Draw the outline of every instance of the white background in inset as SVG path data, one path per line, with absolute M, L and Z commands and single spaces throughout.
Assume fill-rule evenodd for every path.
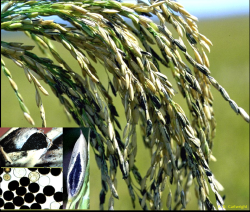
M 62 173 L 58 176 L 54 176 L 50 173 L 46 175 L 43 175 L 39 173 L 40 177 L 40 178 L 35 182 L 39 184 L 40 188 L 38 192 L 33 195 L 35 196 L 39 193 L 43 193 L 43 189 L 46 185 L 50 185 L 54 187 L 55 188 L 55 192 L 60 192 L 62 191 L 63 181 L 62 177 Z M 3 193 L 8 190 L 8 185 L 11 181 L 16 180 L 20 182 L 21 177 L 25 177 L 24 176 L 29 178 L 29 174 L 33 171 L 31 171 L 27 168 L 11 168 L 11 172 L 7 173 L 11 175 L 11 179 L 8 181 L 3 180 L 0 184 L 1 190 L 2 188 Z M 46 201 L 44 204 L 40 204 L 42 208 L 43 209 L 47 208 L 48 209 L 59 209 L 59 208 L 62 203 L 62 202 L 59 203 L 54 201 L 53 195 L 51 196 L 46 196 Z M 32 204 L 36 202 L 35 199 L 32 203 L 28 203 L 24 202 L 24 205 L 26 205 L 30 207 Z M 13 191 L 14 195 L 14 197 L 17 196 L 15 191 Z M 26 188 L 28 194 L 28 191 L 29 193 L 28 186 Z M 15 209 L 19 209 L 19 207 L 15 206 Z M 2 177 L 5 173 L 5 171 L 2 175 Z

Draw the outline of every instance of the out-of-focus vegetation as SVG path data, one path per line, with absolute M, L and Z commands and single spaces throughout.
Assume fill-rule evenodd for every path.
M 226 195 L 225 208 L 230 210 L 229 206 L 238 206 L 246 205 L 249 210 L 249 126 L 241 117 L 237 117 L 230 107 L 229 103 L 224 100 L 219 92 L 212 88 L 212 92 L 214 96 L 214 110 L 217 123 L 217 132 L 213 149 L 213 155 L 217 158 L 217 162 L 209 164 L 217 180 L 221 182 L 225 189 L 220 195 Z M 243 108 L 249 113 L 249 17 L 234 18 L 206 21 L 202 21 L 198 24 L 200 33 L 204 34 L 213 42 L 213 46 L 209 55 L 211 75 L 227 90 L 230 96 L 239 106 Z M 16 99 L 15 95 L 6 77 L 1 72 L 1 126 L 6 127 L 31 127 L 25 119 Z M 18 67 L 11 61 L 5 59 L 6 65 L 11 72 L 22 96 L 32 115 L 37 126 L 41 126 L 41 121 L 40 114 L 35 102 L 35 92 L 34 85 L 28 82 L 22 69 Z M 46 114 L 47 126 L 52 127 L 77 127 L 72 119 L 70 123 L 63 111 L 63 108 L 48 86 L 42 83 L 47 91 L 51 91 L 49 96 L 42 96 Z M 91 161 L 90 180 L 91 187 L 90 198 L 90 205 L 91 209 L 99 209 L 99 195 L 101 184 L 99 171 L 93 157 Z M 122 179 L 122 174 L 118 171 L 118 186 L 117 190 L 121 201 L 115 201 L 115 209 L 132 209 L 132 205 L 128 192 L 126 184 Z M 138 140 L 138 151 L 136 164 L 143 176 L 148 166 L 143 166 L 150 163 L 150 158 L 149 153 L 144 151 L 144 147 L 142 141 Z M 34 45 L 23 33 L 3 33 L 1 38 L 7 42 L 22 42 L 28 45 Z M 75 70 L 80 74 L 80 70 L 75 60 L 66 52 L 62 57 Z M 187 209 L 193 209 L 197 208 L 196 198 L 192 198 L 190 203 L 187 205 Z M 180 94 L 173 98 L 182 106 L 187 104 Z M 105 72 L 100 65 L 98 76 L 103 80 L 107 80 Z M 170 70 L 160 70 L 169 77 L 170 81 L 174 81 Z M 120 117 L 120 122 L 123 129 L 126 123 L 125 117 Z M 117 103 L 117 109 L 122 108 L 119 98 L 114 98 Z M 59 53 L 63 48 L 59 45 L 55 45 Z M 41 54 L 36 46 L 34 53 L 41 55 Z M 137 201 L 136 203 L 136 209 L 141 209 Z M 167 192 L 164 192 L 165 198 L 167 200 Z M 177 86 L 173 84 L 174 88 L 178 91 Z M 215 198 L 211 199 L 215 204 Z M 106 208 L 107 209 L 108 201 L 106 201 Z M 95 155 L 91 151 L 91 156 Z M 190 114 L 186 113 L 189 118 Z M 105 197 L 109 198 L 110 194 Z M 103 71 L 103 78 L 101 75 Z M 138 132 L 138 139 L 140 135 Z

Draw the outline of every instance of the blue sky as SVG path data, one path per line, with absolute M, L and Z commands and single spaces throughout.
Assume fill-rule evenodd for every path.
M 249 17 L 249 0 L 177 0 L 177 2 L 181 3 L 188 12 L 195 16 L 200 20 L 204 19 L 208 19 L 221 18 L 235 16 L 248 15 Z M 121 0 L 124 2 L 132 2 L 134 3 L 138 0 Z M 146 0 L 141 0 L 139 1 L 143 1 L 147 3 L 150 1 Z
M 249 0 L 179 0 L 178 2 L 182 4 L 187 11 L 196 16 L 200 19 L 215 18 L 219 18 L 232 16 L 243 15 L 249 15 Z

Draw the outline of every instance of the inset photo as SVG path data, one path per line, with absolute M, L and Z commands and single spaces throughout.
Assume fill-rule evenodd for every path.
M 90 165 L 89 152 L 90 145 L 89 138 L 90 130 L 87 128 L 63 128 L 63 171 L 64 169 L 63 176 L 63 189 L 64 187 L 63 208 L 66 209 L 89 209 L 89 202 L 90 200 L 89 195 L 90 191 L 89 178 L 89 163 Z
M 4 168 L 0 168 L 0 177 L 1 181 L 0 196 L 0 209 L 62 209 L 63 192 L 62 175 L 62 168 L 14 168 L 6 167 Z
M 62 136 L 63 132 L 62 128 L 0 128 L 0 167 L 62 167 L 62 161 L 63 149 Z

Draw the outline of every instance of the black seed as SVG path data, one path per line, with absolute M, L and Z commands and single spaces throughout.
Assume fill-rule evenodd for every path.
M 124 149 L 124 144 L 121 140 L 119 133 L 118 134 L 117 130 L 115 130 L 116 140 L 117 138 L 118 146 L 123 149 Z
M 216 199 L 221 206 L 222 208 L 223 206 L 223 199 L 218 195 L 220 194 L 216 193 L 215 194 Z
M 22 209 L 30 209 L 27 205 L 23 205 L 19 208 Z
M 18 189 L 17 187 L 16 193 L 18 196 L 22 196 L 26 194 L 27 189 L 24 187 L 19 187 Z
M 193 102 L 192 101 L 192 106 L 193 110 L 197 116 L 200 116 L 200 111 L 196 104 Z
M 63 199 L 63 193 L 61 192 L 56 192 L 54 195 L 54 200 L 57 202 L 61 202 Z
M 159 30 L 168 38 L 171 40 L 172 43 L 174 39 L 171 35 L 169 35 L 165 29 L 165 26 L 163 27 L 159 25 L 158 26 Z
M 20 184 L 25 187 L 26 185 L 27 187 L 30 183 L 30 179 L 27 177 L 22 177 L 20 180 Z
M 49 185 L 47 186 L 45 186 L 43 190 L 43 193 L 47 196 L 52 196 L 55 192 L 55 188 L 53 186 Z
M 230 105 L 231 107 L 236 113 L 237 115 L 239 112 L 238 106 L 233 100 L 229 100 Z
M 2 208 L 4 204 L 4 200 L 1 198 L 0 199 L 0 208 Z
M 167 112 L 165 116 L 166 124 L 170 124 L 171 122 L 170 121 L 170 117 L 168 113 Z
M 8 185 L 8 187 L 10 191 L 14 191 L 18 188 L 19 184 L 20 183 L 16 180 L 11 181 Z
M 207 76 L 209 75 L 209 70 L 204 66 L 200 64 L 196 63 L 195 62 L 195 67 L 200 71 Z
M 116 169 L 117 165 L 118 167 L 118 162 L 114 155 L 110 155 L 109 158 L 110 156 L 109 160 L 112 161 L 112 169 Z M 111 165 L 110 164 L 110 166 L 111 166 Z
M 144 96 L 142 94 L 140 97 L 140 105 L 145 112 L 147 108 L 146 104 L 146 100 Z
M 90 138 L 94 138 L 92 139 L 96 138 L 96 135 L 94 131 L 92 129 L 90 132 Z
M 149 118 L 149 120 L 147 120 L 146 134 L 147 137 L 151 135 L 152 127 L 152 122 Z
M 188 66 L 186 64 L 185 69 L 190 75 L 192 75 L 192 72 Z
M 3 194 L 3 198 L 7 201 L 11 201 L 14 197 L 14 193 L 11 191 L 5 191 Z
M 187 53 L 186 52 L 185 56 L 189 63 L 194 66 L 195 64 L 195 62 L 193 58 Z
M 27 168 L 31 171 L 36 171 L 38 169 L 36 168 Z
M 156 184 L 154 180 L 151 184 L 150 189 L 150 191 L 155 191 L 156 189 Z M 143 196 L 144 195 L 146 191 L 145 189 L 144 191 L 142 191 Z
M 170 177 L 170 183 L 172 186 L 173 180 L 173 169 L 171 169 L 171 173 L 172 173 Z
M 110 21 L 103 19 L 103 22 L 107 25 L 111 27 L 112 29 L 116 28 L 114 26 Z
M 41 133 L 34 133 L 34 134 L 29 137 L 29 138 L 25 143 L 21 149 L 21 151 L 39 149 L 45 148 L 47 147 L 47 143 L 45 135 L 44 135 Z
M 182 87 L 180 82 L 177 82 L 177 85 L 179 90 L 184 98 L 186 97 L 186 94 L 183 88 L 184 87 Z
M 186 33 L 186 36 L 190 43 L 193 44 L 197 44 L 196 40 L 195 39 L 192 34 Z
M 36 202 L 40 204 L 44 204 L 46 201 L 46 196 L 44 194 L 40 193 L 38 193 L 35 198 Z
M 167 100 L 170 101 L 170 98 L 168 94 L 165 90 L 162 90 L 162 91 L 164 94 Z
M 181 158 L 183 162 L 187 160 L 186 153 L 186 151 L 184 147 L 181 147 Z
M 53 176 L 57 176 L 61 174 L 62 170 L 61 168 L 51 168 L 51 173 Z
M 186 74 L 185 77 L 185 79 L 189 82 L 192 87 L 194 83 L 193 84 L 193 80 L 190 74 Z
M 30 192 L 35 193 L 39 191 L 40 186 L 36 183 L 31 183 L 28 188 Z
M 133 166 L 132 169 L 132 171 L 137 182 L 140 183 L 142 179 L 142 178 L 139 172 L 138 173 L 138 168 L 135 166 Z
M 192 175 L 194 179 L 196 177 L 196 173 L 194 169 L 192 169 Z
M 6 204 L 5 202 L 4 209 L 14 209 L 15 207 L 13 203 L 9 202 L 7 202 Z
M 178 65 L 177 61 L 175 57 L 172 57 L 171 60 L 173 61 L 174 65 L 174 66 L 178 66 Z M 167 57 L 168 57 L 168 56 L 167 55 Z
M 37 203 L 33 203 L 30 208 L 31 209 L 41 209 L 41 205 Z
M 106 182 L 102 180 L 101 182 L 102 186 L 102 188 L 104 191 L 105 192 L 109 191 L 108 190 L 108 186 Z
M 158 186 L 161 182 L 162 184 L 163 178 L 163 170 L 161 167 L 158 173 L 157 182 Z
M 69 183 L 71 196 L 74 196 L 79 185 L 80 181 L 80 175 L 82 171 L 80 155 L 78 152 L 77 158 L 72 169 L 70 174 L 69 175 L 69 180 L 68 178 Z
M 178 41 L 180 40 L 174 39 L 173 42 L 173 44 L 176 44 L 180 50 L 186 52 L 186 47 L 181 45 L 182 44 Z
M 24 197 L 25 202 L 29 203 L 33 202 L 35 198 L 33 193 L 27 193 Z
M 170 141 L 170 137 L 168 132 L 166 128 L 167 127 L 163 127 L 163 130 L 168 140 L 169 143 Z
M 150 97 L 150 98 L 152 101 L 154 105 L 157 109 L 160 109 L 161 105 L 160 101 L 158 97 L 151 94 Z
M 179 121 L 183 128 L 185 128 L 187 124 L 185 119 L 183 115 L 181 113 L 177 112 L 178 116 L 177 116 Z
M 153 60 L 152 58 L 153 62 L 153 64 L 156 66 L 160 73 L 160 69 L 159 64 L 157 60 L 159 60 L 164 66 L 169 67 L 168 62 L 170 61 L 166 61 L 161 58 L 151 47 L 150 49 L 153 56 Z
M 100 204 L 104 204 L 105 202 L 105 198 L 106 194 L 104 190 L 102 189 L 99 196 Z
M 22 197 L 18 196 L 17 196 L 13 199 L 13 203 L 17 206 L 22 206 L 24 203 L 24 201 Z
M 50 173 L 50 168 L 40 168 L 39 167 L 38 172 L 43 175 L 48 175 L 46 174 Z
M 205 170 L 207 176 L 212 176 L 212 172 L 211 172 L 207 170 Z
M 127 170 L 126 169 L 125 162 L 121 163 L 119 163 L 119 166 L 123 176 L 123 179 L 126 179 L 128 176 Z
M 152 58 L 152 56 L 149 52 L 141 51 L 142 54 L 150 58 Z

